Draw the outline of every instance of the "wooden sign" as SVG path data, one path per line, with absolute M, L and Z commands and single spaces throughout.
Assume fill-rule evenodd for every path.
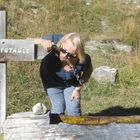
M 7 61 L 34 61 L 35 59 L 35 55 L 37 59 L 37 55 L 34 54 L 37 52 L 37 48 L 36 50 L 35 47 L 34 41 L 30 40 L 16 39 L 5 39 L 6 37 L 6 12 L 4 11 L 0 11 L 0 128 L 2 133 L 2 126 L 6 118 L 6 111 L 7 105 L 6 101 L 7 97 L 7 92 L 6 90 L 7 86 L 6 79 L 7 81 L 6 73 L 7 69 L 6 67 Z
M 33 40 L 21 39 L 5 39 L 6 37 L 6 12 L 4 11 L 0 11 L 0 127 L 1 129 L 4 121 L 5 121 L 6 117 L 6 109 L 7 105 L 6 100 L 7 96 L 6 89 L 7 85 L 6 80 L 6 73 L 7 69 L 6 67 L 7 61 L 33 61 L 36 59 L 41 59 L 46 55 L 46 51 L 40 46 L 35 45 Z M 2 130 L 1 131 L 2 133 Z
M 0 61 L 6 60 L 7 62 L 7 60 L 14 61 L 34 61 L 35 57 L 34 50 L 35 46 L 34 48 L 34 41 L 29 40 L 25 40 L 19 39 L 21 40 L 13 39 L 0 39 L 0 59 L 1 59 Z

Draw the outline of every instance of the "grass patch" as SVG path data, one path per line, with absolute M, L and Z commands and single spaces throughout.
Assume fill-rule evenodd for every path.
M 18 39 L 30 37 L 36 37 L 41 36 L 48 33 L 60 33 L 64 34 L 70 32 L 78 32 L 83 35 L 84 35 L 86 39 L 119 39 L 128 44 L 132 45 L 134 49 L 137 49 L 136 53 L 132 54 L 131 56 L 121 52 L 116 52 L 110 55 L 105 55 L 100 52 L 97 52 L 91 55 L 92 57 L 94 68 L 99 66 L 106 65 L 117 68 L 119 72 L 119 79 L 115 85 L 107 84 L 101 84 L 97 83 L 92 79 L 85 86 L 82 92 L 82 107 L 83 113 L 89 113 L 87 112 L 96 113 L 111 107 L 120 106 L 133 108 L 134 107 L 140 107 L 139 97 L 140 98 L 139 90 L 140 92 L 140 66 L 139 59 L 140 61 L 140 56 L 138 51 L 140 46 L 140 17 L 139 19 L 140 11 L 135 6 L 131 4 L 127 5 L 117 2 L 110 0 L 105 0 L 104 2 L 101 0 L 95 0 L 91 1 L 91 6 L 86 6 L 85 1 L 77 0 L 63 0 L 59 1 L 41 0 L 40 1 L 36 0 L 25 1 L 21 0 L 10 0 L 6 1 L 0 0 L 0 7 L 6 9 L 7 13 L 7 38 L 18 38 Z M 50 103 L 46 94 L 43 90 L 42 84 L 39 76 L 39 72 L 40 60 L 35 62 L 8 62 L 8 115 L 16 112 L 25 111 L 30 111 L 33 105 L 38 102 L 43 102 L 50 108 Z
M 0 134 L 0 140 L 3 140 L 3 134 Z

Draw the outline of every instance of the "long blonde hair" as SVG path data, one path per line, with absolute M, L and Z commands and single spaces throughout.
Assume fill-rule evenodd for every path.
M 70 40 L 72 43 L 76 48 L 77 53 L 79 60 L 80 63 L 84 63 L 85 59 L 85 45 L 83 40 L 81 36 L 77 33 L 69 33 L 65 35 L 64 35 L 61 39 L 57 44 L 57 46 L 61 47 L 62 43 L 66 41 L 66 40 Z

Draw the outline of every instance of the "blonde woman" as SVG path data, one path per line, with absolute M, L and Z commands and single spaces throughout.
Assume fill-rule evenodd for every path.
M 35 39 L 35 43 L 37 44 L 41 44 L 49 54 L 46 55 L 42 60 L 40 69 L 40 73 L 41 77 L 45 90 L 46 90 L 49 97 L 52 105 L 51 112 L 53 114 L 65 114 L 65 109 L 68 116 L 80 116 L 81 114 L 80 98 L 80 94 L 83 84 L 87 82 L 91 75 L 92 71 L 92 66 L 91 59 L 89 55 L 85 53 L 84 47 L 84 43 L 81 37 L 78 33 L 70 33 L 63 36 L 57 35 L 51 35 L 51 40 L 39 39 Z M 56 39 L 57 37 L 58 42 L 56 43 L 55 37 Z M 57 48 L 53 46 L 56 44 Z

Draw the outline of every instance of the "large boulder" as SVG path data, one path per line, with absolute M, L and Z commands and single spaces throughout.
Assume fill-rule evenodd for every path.
M 73 125 L 65 123 L 53 124 L 49 124 L 49 114 L 39 115 L 34 115 L 33 112 L 20 112 L 22 113 L 17 113 L 10 116 L 9 116 L 5 122 L 4 129 L 4 140 L 136 140 L 140 139 L 140 124 L 127 124 L 119 123 L 121 124 L 115 123 L 111 123 L 107 125 Z M 99 121 L 103 119 L 100 118 L 94 118 Z M 85 121 L 90 121 L 89 117 L 88 119 L 85 119 Z M 110 119 L 114 120 L 115 116 Z M 121 119 L 125 122 L 124 118 Z M 73 118 L 77 119 L 77 116 Z M 129 123 L 129 118 L 127 120 Z M 83 118 L 80 119 L 83 120 Z
M 115 83 L 117 76 L 118 72 L 117 69 L 108 67 L 109 66 L 103 66 L 96 68 L 92 73 L 91 77 L 93 77 L 97 82 L 101 83 L 102 82 L 106 82 Z

